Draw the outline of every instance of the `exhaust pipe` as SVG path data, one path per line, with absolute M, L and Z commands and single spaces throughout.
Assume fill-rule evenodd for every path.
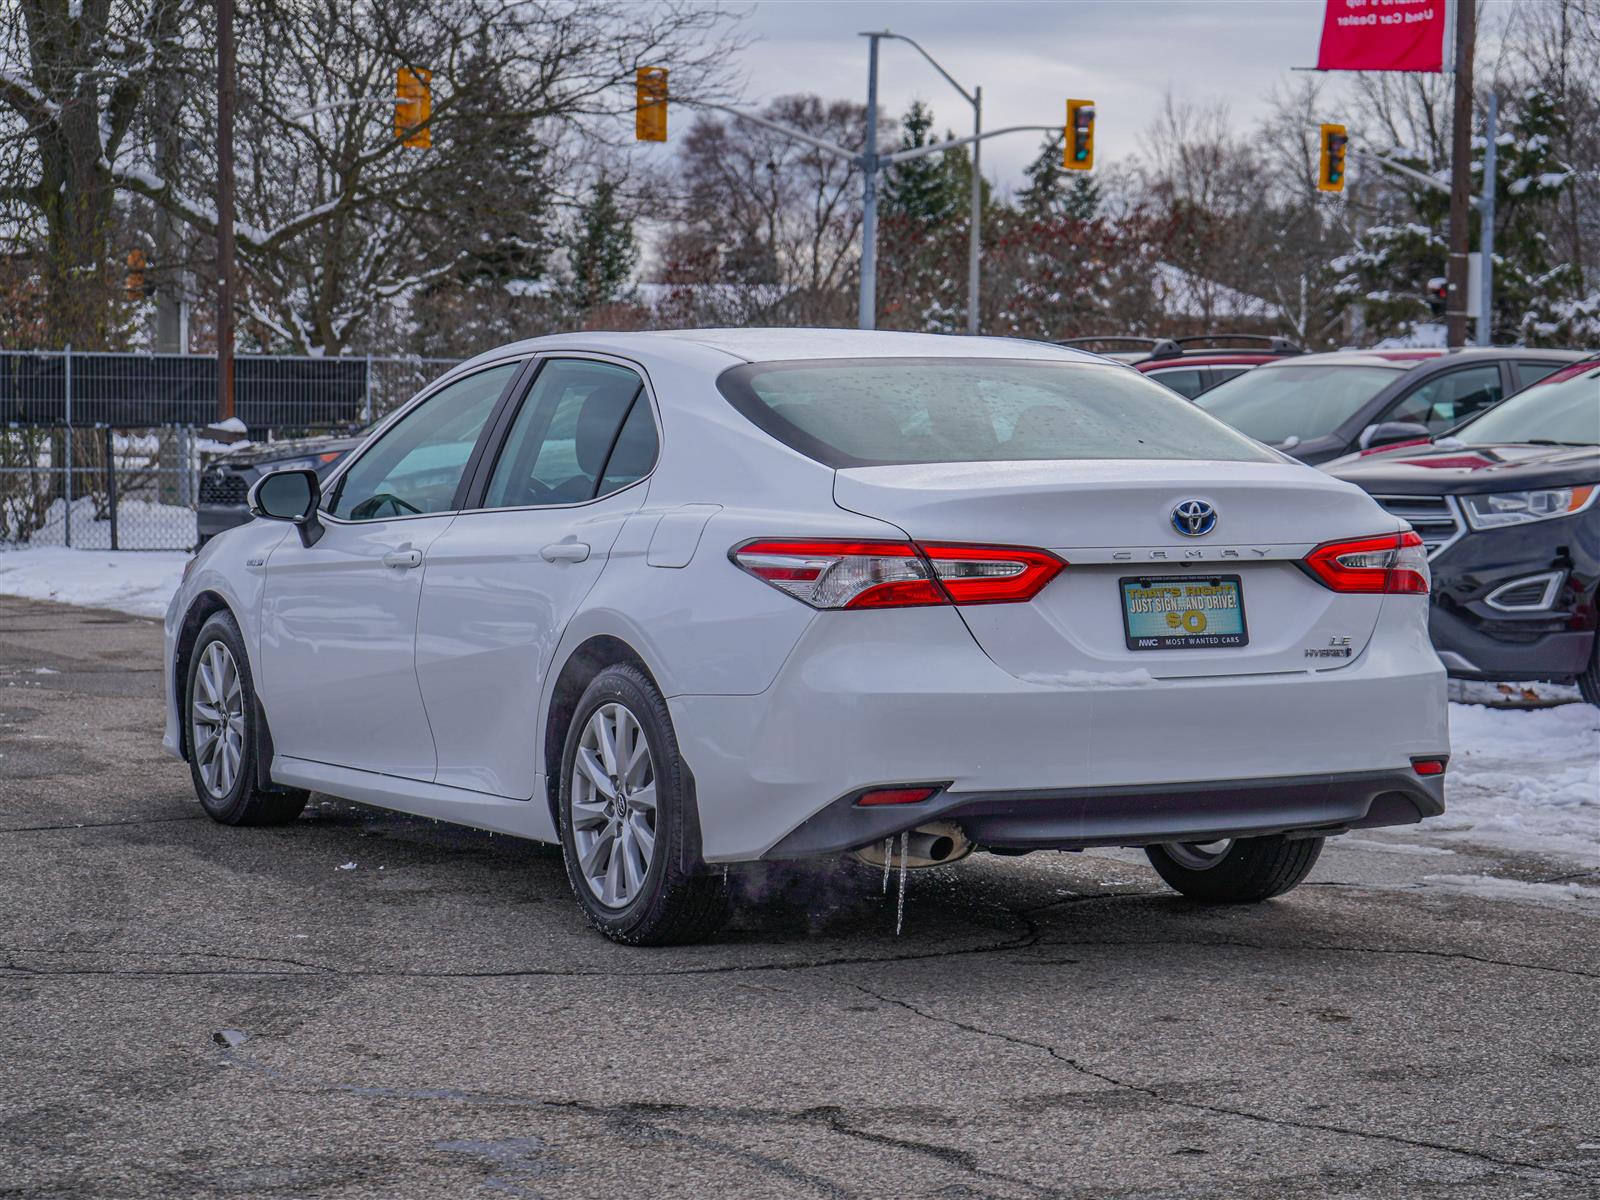
M 948 821 L 939 821 L 917 827 L 906 835 L 905 864 L 908 868 L 928 868 L 958 861 L 972 852 L 973 845 L 959 825 Z M 858 860 L 875 867 L 884 867 L 886 846 L 891 850 L 892 866 L 899 867 L 901 860 L 900 834 L 891 838 L 877 841 L 851 851 Z

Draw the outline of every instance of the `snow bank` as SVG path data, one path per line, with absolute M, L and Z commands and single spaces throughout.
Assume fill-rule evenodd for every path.
M 1575 883 L 1545 883 L 1529 882 L 1484 875 L 1426 875 L 1422 881 L 1429 886 L 1494 899 L 1503 899 L 1562 904 L 1577 901 L 1600 902 L 1600 888 L 1588 887 Z
M 1581 703 L 1518 712 L 1463 704 L 1450 705 L 1452 755 L 1446 787 L 1447 813 L 1417 826 L 1394 830 L 1434 841 L 1462 841 L 1497 849 L 1568 857 L 1590 867 L 1600 863 L 1600 709 Z
M 184 551 L 120 552 L 81 550 L 56 547 L 35 547 L 0 551 L 0 593 L 85 606 L 109 608 L 141 616 L 161 617 L 181 580 L 183 567 L 190 555 Z

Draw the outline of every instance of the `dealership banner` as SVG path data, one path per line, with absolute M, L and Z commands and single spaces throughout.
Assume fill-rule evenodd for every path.
M 1447 0 L 1327 0 L 1317 68 L 1321 70 L 1346 70 L 1443 72 L 1445 59 L 1445 40 L 1448 28 Z

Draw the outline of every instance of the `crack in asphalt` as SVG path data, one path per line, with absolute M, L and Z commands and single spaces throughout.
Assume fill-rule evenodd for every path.
M 1471 962 L 1482 965 L 1563 975 L 1586 979 L 1600 979 L 1600 974 L 1578 969 L 1499 959 L 1464 952 L 1401 947 L 1376 947 L 1342 944 L 1314 943 L 1279 944 L 1250 942 L 1232 939 L 1184 940 L 1123 938 L 1119 939 L 1082 939 L 1041 941 L 1041 946 L 1097 946 L 1110 947 L 1157 946 L 1233 948 L 1262 951 L 1302 952 L 1317 951 L 1402 956 L 1415 956 Z
M 148 818 L 124 821 L 93 822 L 25 827 L 0 828 L 0 835 L 16 833 L 55 831 L 66 831 L 155 824 L 205 820 L 204 814 Z
M 1145 1096 L 1159 1104 L 1221 1116 L 1232 1117 L 1274 1126 L 1347 1136 L 1462 1156 L 1504 1167 L 1576 1178 L 1588 1178 L 1589 1173 L 1500 1156 L 1477 1150 L 1398 1135 L 1275 1116 L 1169 1096 L 1153 1087 L 1124 1080 L 1090 1067 L 1063 1053 L 1049 1043 L 1002 1032 L 927 1011 L 905 1000 L 883 994 L 858 984 L 856 990 L 885 1004 L 896 1006 L 925 1021 L 1011 1044 L 1041 1051 L 1081 1075 L 1099 1080 L 1120 1090 Z
M 631 1132 L 641 1127 L 645 1137 L 666 1138 L 735 1157 L 790 1183 L 799 1183 L 832 1197 L 851 1198 L 859 1195 L 826 1178 L 777 1158 L 699 1134 L 665 1126 L 662 1122 L 675 1117 L 750 1124 L 786 1124 L 825 1129 L 835 1135 L 928 1158 L 984 1180 L 1022 1187 L 1042 1197 L 1066 1198 L 1070 1193 L 1021 1177 L 983 1167 L 973 1151 L 863 1129 L 846 1121 L 844 1107 L 827 1104 L 799 1110 L 771 1109 L 747 1105 L 727 1106 L 631 1101 L 602 1104 L 584 1100 L 506 1095 L 448 1088 L 412 1089 L 300 1078 L 239 1053 L 249 1036 L 230 1029 L 213 1036 L 223 1047 L 220 1058 L 224 1065 L 249 1071 L 276 1082 L 304 1089 L 334 1091 L 366 1098 L 432 1102 L 442 1100 L 486 1107 L 536 1108 L 551 1111 L 573 1111 L 597 1117 Z

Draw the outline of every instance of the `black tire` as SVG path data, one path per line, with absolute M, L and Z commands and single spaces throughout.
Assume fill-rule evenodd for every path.
M 1234 839 L 1224 852 L 1210 852 L 1183 844 L 1147 846 L 1146 853 L 1152 866 L 1168 885 L 1189 898 L 1209 903 L 1255 903 L 1286 893 L 1302 882 L 1316 864 L 1325 838 L 1290 839 L 1280 836 Z M 1211 865 L 1196 865 L 1209 856 Z
M 666 704 L 649 678 L 635 666 L 620 664 L 601 670 L 580 698 L 567 733 L 561 766 L 557 803 L 562 847 L 569 882 L 582 910 L 593 925 L 613 941 L 639 947 L 699 942 L 717 931 L 726 921 L 731 907 L 720 871 L 712 874 L 700 861 L 696 828 L 689 810 L 689 785 Z M 597 827 L 591 803 L 581 835 L 574 818 L 575 777 L 579 753 L 591 721 L 603 708 L 615 715 L 617 706 L 626 711 L 643 734 L 649 750 L 654 802 L 652 843 L 644 876 L 624 902 L 608 906 L 585 874 L 578 843 L 580 837 L 604 841 L 604 832 L 631 818 L 627 781 L 619 789 L 615 773 L 610 784 L 621 796 L 616 815 Z M 620 831 L 602 859 L 607 865 L 622 852 Z
M 1588 665 L 1578 677 L 1577 682 L 1582 698 L 1591 705 L 1600 706 L 1600 633 L 1597 633 Z
M 190 655 L 181 718 L 184 723 L 192 782 L 203 809 L 217 822 L 229 825 L 258 826 L 285 824 L 296 819 L 307 803 L 310 793 L 297 789 L 260 787 L 257 781 L 257 755 L 264 723 L 242 637 L 232 614 L 224 610 L 213 614 L 203 625 Z M 226 704 L 225 716 L 234 720 L 213 725 L 199 721 L 196 709 L 196 688 L 227 687 L 223 684 L 202 682 L 202 670 L 209 672 L 224 654 L 237 672 L 238 702 Z M 227 750 L 230 760 L 236 756 L 230 776 L 217 775 L 216 755 L 223 743 L 237 741 L 237 748 Z M 196 729 L 201 723 L 214 732 L 209 742 Z M 207 711 L 220 712 L 215 705 L 207 705 Z

